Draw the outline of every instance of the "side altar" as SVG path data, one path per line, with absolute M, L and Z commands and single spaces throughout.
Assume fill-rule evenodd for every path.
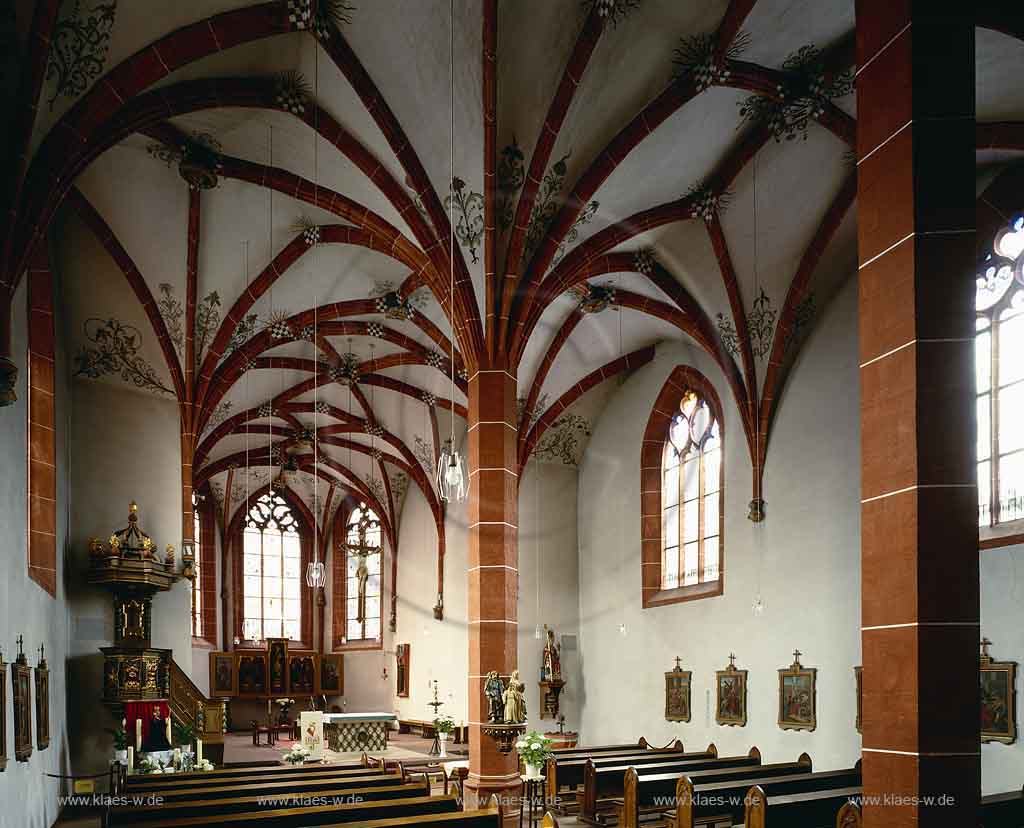
M 344 691 L 343 657 L 340 653 L 323 654 L 307 649 L 292 649 L 290 640 L 285 638 L 272 638 L 267 640 L 265 648 L 247 648 L 230 651 L 214 651 L 209 654 L 209 671 L 212 696 L 225 699 L 271 700 L 285 697 L 300 698 L 343 695 Z

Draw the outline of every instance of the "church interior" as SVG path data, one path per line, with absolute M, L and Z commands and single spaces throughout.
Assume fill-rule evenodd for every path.
M 1024 654 L 1024 86 L 1024 16 L 1014 4 L 829 0 L 8 0 L 2 7 L 0 174 L 0 522 L 11 542 L 0 566 L 0 826 L 559 826 L 808 828 L 1024 826 L 1024 742 L 1017 731 L 1019 667 Z

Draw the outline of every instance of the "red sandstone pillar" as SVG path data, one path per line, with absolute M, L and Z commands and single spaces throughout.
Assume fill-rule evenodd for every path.
M 963 15 L 942 18 L 947 4 L 882 0 L 857 0 L 859 288 L 862 461 L 862 589 L 864 826 L 976 826 L 980 783 L 978 659 L 979 593 L 974 394 L 974 30 L 969 7 L 957 6 Z M 914 801 L 914 797 L 950 797 L 947 803 Z
M 468 464 L 470 470 L 468 580 L 470 764 L 467 788 L 467 808 L 497 793 L 508 811 L 507 796 L 517 796 L 520 783 L 515 752 L 505 757 L 498 752 L 494 739 L 481 733 L 481 726 L 488 719 L 483 691 L 484 678 L 489 670 L 496 670 L 505 680 L 517 666 L 517 597 L 518 587 L 516 449 L 516 378 L 501 368 L 481 370 L 469 379 Z

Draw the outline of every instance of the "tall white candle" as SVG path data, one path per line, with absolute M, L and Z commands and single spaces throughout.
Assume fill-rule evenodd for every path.
M 134 771 L 134 748 L 130 746 L 127 749 L 127 773 L 131 775 Z
M 169 745 L 171 744 L 171 717 L 168 711 L 168 715 L 165 721 L 166 738 Z
M 141 750 L 142 734 L 142 722 L 140 718 L 136 718 L 135 723 L 135 748 L 137 751 Z
M 203 758 L 202 752 L 203 744 L 202 739 L 196 739 L 196 760 L 197 764 L 201 763 Z

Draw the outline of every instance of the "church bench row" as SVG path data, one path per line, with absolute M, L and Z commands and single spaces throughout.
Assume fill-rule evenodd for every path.
M 980 820 L 981 828 L 1020 828 L 1024 823 L 1024 791 L 1018 790 L 1009 792 L 988 795 L 981 797 Z
M 803 752 L 796 762 L 761 764 L 759 750 L 755 747 L 749 752 L 745 763 L 719 761 L 719 764 L 706 764 L 703 768 L 691 767 L 681 771 L 675 770 L 665 771 L 648 767 L 630 768 L 623 773 L 623 797 L 615 802 L 620 812 L 619 819 L 620 828 L 637 828 L 641 815 L 667 811 L 672 802 L 679 806 L 685 799 L 692 802 L 691 786 L 709 784 L 806 774 L 812 771 L 811 757 Z M 748 781 L 745 788 L 749 788 L 753 781 Z
M 460 811 L 461 805 L 455 796 L 429 796 L 424 793 L 424 787 L 419 787 L 421 795 L 395 799 L 365 799 L 361 801 L 288 807 L 281 805 L 254 805 L 252 810 L 229 813 L 218 813 L 207 808 L 194 815 L 178 815 L 128 824 L 152 828 L 176 828 L 180 826 L 202 826 L 208 828 L 304 828 L 310 826 L 337 826 L 355 823 L 362 824 L 376 820 L 399 820 L 423 815 L 453 813 Z
M 163 802 L 159 804 L 122 806 L 111 809 L 108 822 L 109 826 L 147 825 L 165 822 L 169 820 L 186 821 L 194 817 L 254 817 L 264 812 L 305 811 L 311 806 L 323 806 L 340 812 L 350 805 L 371 804 L 388 800 L 403 801 L 429 796 L 429 787 L 421 781 L 405 784 L 375 784 L 371 786 L 330 788 L 326 790 L 299 788 L 280 793 L 273 787 L 268 787 L 259 795 L 248 794 L 224 798 L 192 798 L 186 801 Z
M 572 791 L 583 783 L 586 762 L 592 759 L 599 764 L 607 764 L 621 759 L 623 763 L 633 762 L 656 761 L 660 759 L 686 756 L 681 741 L 677 740 L 671 746 L 662 749 L 636 748 L 625 751 L 611 751 L 594 754 L 583 751 L 551 756 L 546 763 L 546 794 L 549 802 L 558 802 L 560 794 Z M 707 754 L 703 753 L 697 754 L 689 754 L 696 758 Z
M 224 765 L 209 771 L 198 771 L 165 775 L 164 780 L 171 782 L 186 779 L 205 779 L 234 778 L 241 775 L 256 777 L 286 773 L 298 774 L 316 772 L 326 768 L 333 770 L 355 772 L 364 771 L 371 766 L 369 760 L 364 756 L 363 761 L 323 765 L 319 762 L 295 765 L 287 765 L 277 762 L 254 764 Z M 159 774 L 135 774 L 128 777 L 128 787 L 143 787 L 162 776 Z
M 376 773 L 356 776 L 333 776 L 296 779 L 292 778 L 242 782 L 238 783 L 227 782 L 223 785 L 175 787 L 157 792 L 133 793 L 129 796 L 141 797 L 154 793 L 160 796 L 164 805 L 198 799 L 205 800 L 234 798 L 271 793 L 275 796 L 284 796 L 293 792 L 331 792 L 363 787 L 397 786 L 409 782 L 398 773 L 384 774 Z
M 845 819 L 845 814 L 858 813 L 859 809 L 848 808 L 849 803 L 859 805 L 862 793 L 861 786 L 836 787 L 800 793 L 769 795 L 759 786 L 754 785 L 746 794 L 746 805 L 742 824 L 743 828 L 829 828 L 842 824 L 839 819 Z
M 578 746 L 559 748 L 552 750 L 552 755 L 559 756 L 575 753 L 591 754 L 609 752 L 619 752 L 640 749 L 652 749 L 645 737 L 641 737 L 636 743 L 627 743 L 603 745 L 591 746 Z M 670 743 L 669 747 L 675 744 L 675 741 Z
M 283 765 L 275 766 L 273 772 L 253 775 L 247 769 L 229 774 L 202 773 L 172 774 L 146 774 L 127 777 L 138 782 L 129 785 L 128 794 L 132 795 L 140 792 L 151 793 L 161 793 L 188 787 L 209 788 L 229 784 L 263 784 L 269 787 L 281 782 L 289 782 L 295 780 L 312 780 L 380 775 L 385 772 L 378 767 L 357 767 L 322 765 L 318 763 L 294 768 Z
M 716 747 L 712 742 L 702 754 L 681 754 L 671 759 L 664 757 L 654 757 L 653 761 L 646 757 L 640 761 L 633 759 L 622 761 L 615 760 L 607 761 L 590 759 L 585 766 L 582 798 L 578 797 L 580 801 L 580 820 L 591 823 L 606 822 L 605 816 L 614 811 L 614 799 L 624 794 L 624 779 L 628 771 L 636 769 L 645 774 L 671 774 L 677 777 L 687 772 L 716 768 L 748 767 L 760 765 L 761 758 L 756 746 L 746 755 L 719 758 Z
M 770 771 L 759 777 L 753 776 L 709 782 L 687 776 L 678 781 L 674 799 L 676 806 L 667 817 L 667 824 L 674 828 L 693 828 L 713 818 L 731 824 L 744 820 L 750 793 L 755 786 L 770 797 L 808 793 L 836 789 L 857 788 L 862 784 L 859 767 L 814 773 L 781 774 Z M 624 810 L 624 819 L 633 819 L 632 813 L 627 817 Z

